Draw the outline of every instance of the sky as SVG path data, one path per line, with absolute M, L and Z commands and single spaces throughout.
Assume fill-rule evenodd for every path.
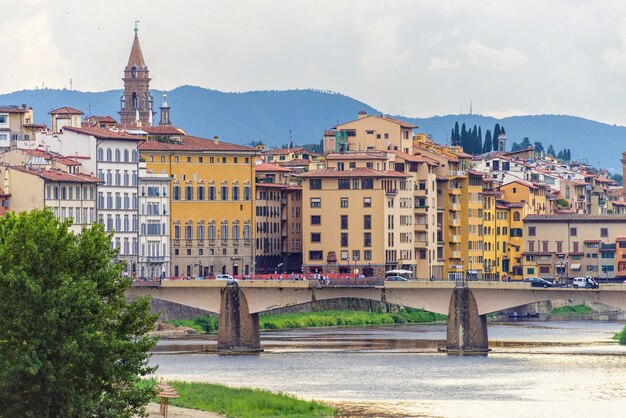
M 167 91 L 184 84 L 231 92 L 257 90 L 315 89 L 335 91 L 362 101 L 387 114 L 421 117 L 469 112 L 471 101 L 473 113 L 499 117 L 536 114 L 569 114 L 612 124 L 626 125 L 626 2 L 618 0 L 464 1 L 422 0 L 403 1 L 363 0 L 273 0 L 227 1 L 197 0 L 109 0 L 103 3 L 80 0 L 0 0 L 0 40 L 3 38 L 0 93 L 37 88 L 71 88 L 83 91 L 122 90 L 121 78 L 132 44 L 134 21 L 138 19 L 140 43 L 152 78 L 151 88 Z

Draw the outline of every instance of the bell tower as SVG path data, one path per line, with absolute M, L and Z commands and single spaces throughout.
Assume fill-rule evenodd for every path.
M 153 98 L 150 93 L 149 85 L 150 81 L 148 68 L 145 63 L 138 38 L 138 21 L 135 21 L 134 38 L 128 62 L 124 70 L 124 92 L 120 100 L 120 125 L 146 127 L 151 126 L 153 117 Z

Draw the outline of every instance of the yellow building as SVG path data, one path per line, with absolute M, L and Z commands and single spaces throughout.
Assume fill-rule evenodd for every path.
M 524 215 L 535 214 L 544 214 L 548 213 L 549 205 L 547 200 L 546 191 L 548 186 L 544 184 L 534 183 L 522 180 L 515 180 L 503 185 L 499 188 L 503 193 L 502 199 L 508 202 L 523 203 L 524 205 Z
M 327 158 L 329 168 L 302 174 L 303 230 L 303 269 L 305 273 L 348 273 L 382 277 L 386 271 L 398 268 L 415 271 L 413 216 L 413 186 L 409 175 L 394 171 L 385 171 L 368 168 L 368 164 L 382 163 L 377 159 L 360 154 Z
M 496 251 L 496 244 L 497 240 L 496 229 L 496 212 L 497 202 L 500 198 L 503 192 L 494 189 L 494 179 L 490 177 L 484 177 L 483 180 L 483 261 L 484 278 L 488 279 L 499 279 L 501 276 L 501 268 L 499 260 L 499 251 Z
M 150 141 L 140 144 L 140 156 L 146 161 L 148 169 L 155 173 L 166 173 L 172 178 L 170 194 L 171 250 L 171 275 L 176 276 L 203 277 L 219 274 L 247 275 L 254 274 L 253 227 L 255 223 L 253 198 L 254 194 L 254 165 L 256 149 L 244 146 L 221 142 L 217 137 L 212 140 L 183 135 L 179 144 Z
M 365 111 L 360 111 L 356 120 L 337 125 L 333 130 L 324 133 L 324 152 L 334 152 L 380 150 L 390 151 L 395 150 L 411 154 L 412 148 L 412 130 L 417 126 L 383 115 L 367 115 Z
M 53 132 L 57 133 L 63 128 L 67 126 L 76 128 L 80 128 L 82 125 L 81 119 L 84 114 L 82 111 L 69 107 L 61 107 L 63 108 L 56 109 L 49 112 L 51 116 L 51 128 Z
M 11 145 L 9 141 L 33 140 L 33 129 L 41 128 L 43 125 L 37 125 L 33 123 L 33 109 L 25 105 L 20 106 L 0 106 L 0 148 L 7 148 Z

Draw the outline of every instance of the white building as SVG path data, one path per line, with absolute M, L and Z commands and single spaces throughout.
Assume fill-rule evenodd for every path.
M 111 245 L 119 250 L 118 259 L 127 262 L 126 272 L 130 274 L 137 272 L 139 223 L 138 214 L 138 145 L 143 139 L 125 132 L 91 127 L 66 127 L 58 134 L 38 136 L 45 149 L 82 160 L 83 173 L 94 175 L 104 183 L 98 185 L 97 206 L 97 216 L 99 221 L 104 224 L 106 231 L 113 232 Z
M 139 252 L 137 274 L 139 278 L 160 278 L 169 276 L 170 262 L 169 246 L 170 242 L 169 237 L 170 213 L 169 202 L 169 190 L 171 178 L 165 173 L 154 173 L 150 170 L 146 170 L 146 162 L 139 162 L 139 169 Z

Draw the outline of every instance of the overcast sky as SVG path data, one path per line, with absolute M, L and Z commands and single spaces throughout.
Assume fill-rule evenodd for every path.
M 74 90 L 91 91 L 119 89 L 132 42 L 134 21 L 139 19 L 139 37 L 152 80 L 151 88 L 170 90 L 185 83 L 223 91 L 273 90 L 310 88 L 337 91 L 365 102 L 386 113 L 418 117 L 468 112 L 472 100 L 474 113 L 499 117 L 526 114 L 569 114 L 621 125 L 626 124 L 626 2 L 617 0 L 435 1 L 328 0 L 302 1 L 111 0 L 94 2 L 83 0 L 0 0 L 0 36 L 2 43 L 0 93 L 38 87 L 67 88 L 72 78 Z

